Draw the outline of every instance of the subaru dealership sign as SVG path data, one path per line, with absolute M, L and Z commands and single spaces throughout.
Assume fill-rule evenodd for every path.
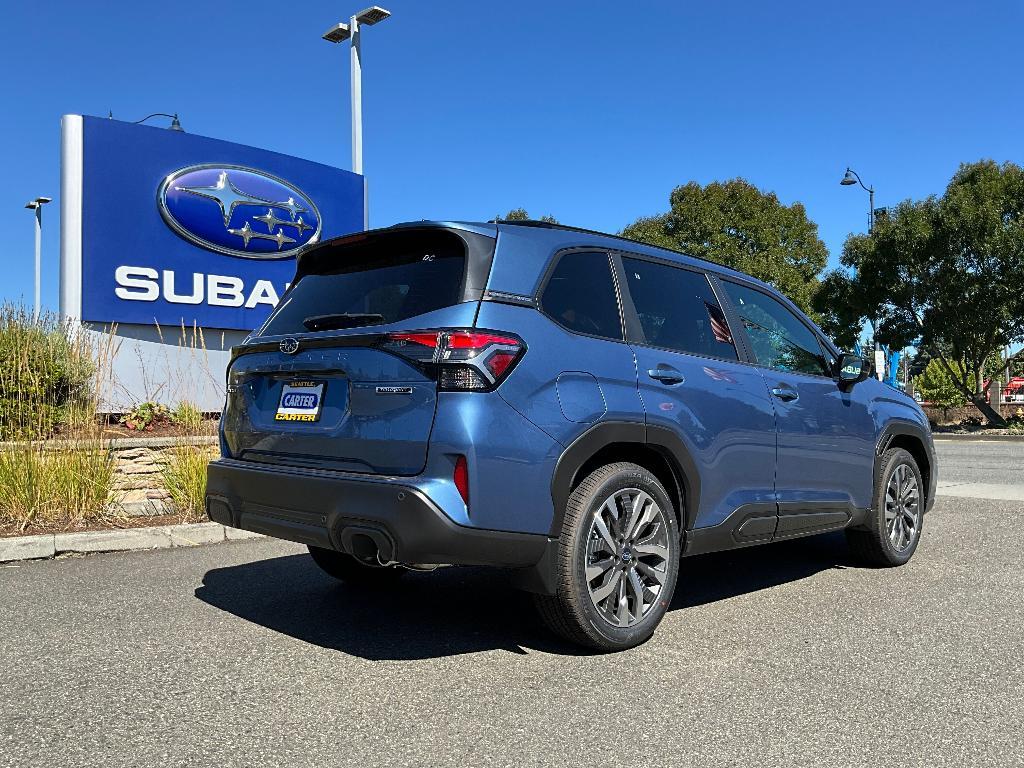
M 312 242 L 364 229 L 364 178 L 351 172 L 265 150 L 179 132 L 93 117 L 68 116 L 63 120 L 63 171 L 62 312 L 84 321 L 249 330 L 261 325 L 293 276 L 295 254 Z
M 228 349 L 265 320 L 294 276 L 296 255 L 311 243 L 365 229 L 365 185 L 362 175 L 266 150 L 180 132 L 100 118 L 69 115 L 62 120 L 61 241 L 60 308 L 62 317 L 82 323 L 87 333 L 117 336 L 116 385 L 108 408 L 114 410 L 151 398 L 171 405 L 186 399 L 208 410 L 220 409 Z

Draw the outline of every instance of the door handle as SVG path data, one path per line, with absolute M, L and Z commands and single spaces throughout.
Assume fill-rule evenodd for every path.
M 685 376 L 679 371 L 670 367 L 659 367 L 657 368 L 648 370 L 648 376 L 665 384 L 670 385 L 685 383 Z
M 785 387 L 776 387 L 771 389 L 771 394 L 777 398 L 785 402 L 792 402 L 798 400 L 799 396 L 798 392 L 792 389 Z

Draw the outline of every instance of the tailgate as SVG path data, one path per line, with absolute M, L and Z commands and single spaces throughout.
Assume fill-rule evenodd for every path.
M 392 475 L 415 475 L 423 469 L 436 406 L 436 382 L 402 358 L 368 347 L 312 348 L 291 356 L 275 351 L 252 352 L 237 358 L 231 368 L 222 432 L 231 456 L 237 459 Z

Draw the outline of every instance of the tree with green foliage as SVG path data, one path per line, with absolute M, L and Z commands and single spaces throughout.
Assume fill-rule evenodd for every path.
M 983 385 L 987 362 L 1005 348 L 1024 340 L 1024 170 L 1012 163 L 999 164 L 988 160 L 960 166 L 941 198 L 931 197 L 919 202 L 905 201 L 877 221 L 871 235 L 852 235 L 846 240 L 841 261 L 845 270 L 828 274 L 814 303 L 820 312 L 831 310 L 830 320 L 838 325 L 852 321 L 855 326 L 867 319 L 875 323 L 878 340 L 899 348 L 913 344 L 928 351 L 946 371 L 961 392 L 992 424 L 1005 425 L 1002 416 L 988 404 Z M 1022 352 L 1004 361 L 1000 371 L 1014 364 Z M 953 364 L 962 360 L 962 370 Z
M 523 221 L 532 220 L 526 209 L 520 207 L 510 210 L 504 217 L 496 216 L 496 220 L 513 221 Z M 545 215 L 540 217 L 539 221 L 556 224 L 559 223 L 555 218 L 549 215 Z
M 916 382 L 915 391 L 928 403 L 945 408 L 964 406 L 967 402 L 967 398 L 939 360 L 932 359 Z M 951 366 L 957 373 L 962 374 L 964 367 L 961 363 L 954 361 Z
M 654 245 L 673 249 L 743 271 L 775 286 L 802 308 L 809 311 L 812 297 L 817 289 L 819 274 L 827 264 L 827 249 L 819 237 L 816 224 L 810 221 L 802 204 L 783 205 L 774 193 L 762 191 L 743 179 L 715 182 L 703 186 L 693 181 L 675 188 L 670 194 L 668 212 L 639 219 L 621 232 L 623 236 Z

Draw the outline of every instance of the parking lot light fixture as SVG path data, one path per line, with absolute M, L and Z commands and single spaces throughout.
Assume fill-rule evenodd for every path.
M 330 28 L 322 36 L 323 39 L 333 43 L 339 43 L 349 39 L 350 35 L 349 25 L 344 23 L 338 23 Z
M 351 39 L 351 65 L 352 169 L 354 173 L 362 174 L 362 124 L 360 27 L 364 25 L 369 26 L 375 25 L 390 17 L 391 12 L 379 6 L 371 6 L 350 17 L 348 23 L 337 23 L 322 35 L 323 39 L 333 43 L 340 43 Z
M 360 24 L 369 26 L 374 25 L 386 19 L 391 15 L 389 11 L 379 6 L 373 6 L 358 13 L 355 17 Z
M 51 197 L 40 196 L 25 204 L 25 208 L 34 211 L 35 225 L 35 274 L 33 320 L 38 322 L 41 306 L 41 240 L 42 218 L 42 206 L 52 201 Z

